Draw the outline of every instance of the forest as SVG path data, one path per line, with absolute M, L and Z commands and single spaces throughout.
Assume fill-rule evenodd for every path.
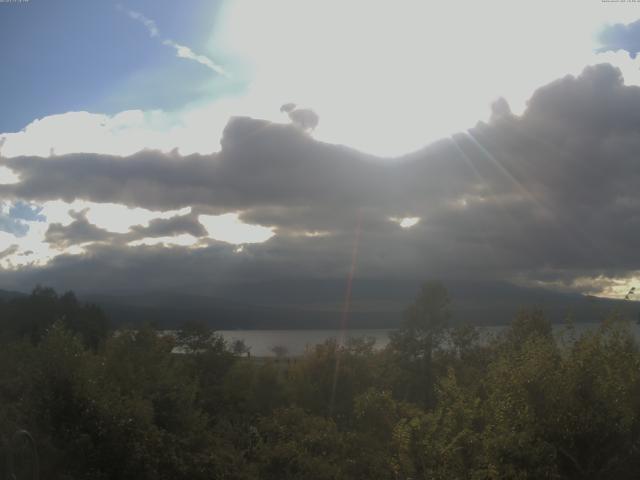
M 100 308 L 79 301 L 72 292 L 60 295 L 50 288 L 38 287 L 28 296 L 0 301 L 0 434 L 5 440 L 18 429 L 29 430 L 37 445 L 42 479 L 98 479 L 252 479 L 635 479 L 640 471 L 640 349 L 624 310 L 613 311 L 594 329 L 578 335 L 569 319 L 558 334 L 541 310 L 523 310 L 502 333 L 482 339 L 471 318 L 465 323 L 451 319 L 449 294 L 441 283 L 427 281 L 407 309 L 402 324 L 384 349 L 376 349 L 370 338 L 355 339 L 343 345 L 334 340 L 315 346 L 299 357 L 255 358 L 241 345 L 229 345 L 209 327 L 186 321 L 176 337 L 165 336 L 151 326 L 114 331 Z M 21 470 L 28 475 L 27 459 Z

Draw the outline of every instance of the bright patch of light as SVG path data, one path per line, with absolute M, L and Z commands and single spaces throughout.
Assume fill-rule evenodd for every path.
M 80 245 L 72 245 L 65 249 L 64 253 L 68 255 L 80 255 L 85 253 L 86 252 L 85 247 L 89 244 L 84 244 Z
M 397 217 L 393 217 L 389 220 L 396 222 L 400 227 L 405 228 L 410 228 L 414 226 L 420 221 L 420 217 L 403 217 L 401 218 Z
M 488 119 L 490 103 L 499 96 L 506 97 L 515 113 L 521 112 L 532 92 L 541 85 L 570 73 L 578 74 L 586 65 L 603 61 L 594 53 L 596 34 L 605 21 L 627 22 L 635 19 L 638 10 L 582 0 L 528 2 L 504 2 L 499 0 L 448 2 L 403 1 L 399 4 L 387 2 L 324 0 L 276 0 L 268 2 L 238 0 L 229 4 L 212 39 L 212 46 L 234 53 L 250 64 L 254 75 L 253 92 L 256 97 L 269 99 L 273 103 L 290 101 L 311 106 L 321 115 L 316 137 L 332 142 L 342 143 L 375 153 L 393 155 L 418 148 L 429 141 L 472 126 L 479 120 Z
M 461 197 L 453 202 L 454 207 L 463 209 L 467 207 L 468 206 L 468 202 L 467 198 L 463 197 Z
M 69 210 L 80 211 L 87 207 L 86 206 L 85 202 L 78 201 L 70 203 L 58 200 L 44 202 L 41 206 L 42 208 L 41 213 L 47 220 L 49 224 L 55 223 L 67 226 L 75 220 L 69 215 Z
M 47 264 L 52 258 L 62 253 L 51 248 L 44 240 L 45 235 L 48 225 L 46 222 L 36 222 L 24 221 L 30 226 L 25 236 L 17 237 L 6 232 L 0 232 L 0 253 L 14 245 L 18 247 L 8 255 L 0 258 L 0 268 L 9 269 L 13 269 L 28 265 L 34 265 L 38 266 Z
M 176 216 L 189 214 L 192 208 L 188 207 L 179 210 L 163 211 L 159 212 L 137 207 L 133 208 L 118 204 L 106 203 L 88 203 L 87 219 L 92 223 L 99 227 L 114 233 L 127 233 L 134 225 L 148 226 L 149 222 L 154 219 L 167 219 Z
M 331 233 L 327 231 L 319 230 L 312 230 L 308 231 L 297 231 L 291 232 L 288 234 L 294 237 L 299 237 L 312 238 L 329 236 Z
M 331 233 L 330 232 L 324 231 L 305 231 L 302 236 L 314 238 L 315 237 L 320 237 L 327 236 Z
M 0 231 L 0 252 L 4 251 L 13 245 L 17 243 L 18 238 L 8 232 Z
M 10 169 L 4 166 L 0 166 L 0 185 L 5 185 L 18 183 L 20 181 L 20 177 Z
M 199 239 L 189 234 L 182 234 L 177 236 L 167 237 L 149 237 L 127 243 L 128 245 L 133 247 L 138 246 L 153 246 L 157 245 L 190 247 L 198 243 Z
M 238 213 L 230 213 L 221 215 L 199 215 L 198 220 L 206 229 L 210 238 L 220 241 L 238 245 L 248 243 L 261 243 L 271 238 L 275 233 L 273 228 L 257 225 L 247 224 L 240 221 Z
M 640 277 L 636 276 L 625 278 L 608 278 L 608 285 L 605 285 L 601 292 L 598 293 L 599 296 L 622 299 L 626 298 L 630 300 L 636 301 L 640 300 Z M 638 290 L 637 294 L 636 291 L 631 289 L 634 288 Z
M 634 301 L 640 301 L 640 271 L 625 277 L 611 277 L 602 275 L 589 277 L 585 276 L 577 277 L 568 282 L 560 280 L 542 281 L 529 281 L 521 279 L 518 283 L 524 286 L 531 286 L 560 291 L 579 292 L 586 295 L 590 295 L 603 298 L 622 299 L 626 299 Z M 631 288 L 638 290 L 636 294 Z

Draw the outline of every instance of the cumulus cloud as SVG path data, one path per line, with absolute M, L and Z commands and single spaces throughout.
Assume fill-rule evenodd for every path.
M 70 213 L 74 221 L 68 225 L 56 223 L 50 225 L 45 235 L 45 241 L 53 247 L 61 250 L 77 244 L 91 243 L 96 242 L 105 242 L 114 239 L 115 235 L 90 223 L 86 216 L 87 210 Z
M 81 111 L 48 116 L 42 119 L 36 119 L 19 132 L 4 134 L 5 143 L 2 152 L 4 157 L 23 155 L 27 152 L 34 155 L 51 157 L 78 152 L 111 153 L 117 155 L 128 155 L 144 149 L 149 144 L 168 152 L 181 144 L 179 138 L 180 128 L 161 111 L 144 112 L 139 110 L 128 110 L 112 116 Z M 54 151 L 56 155 L 49 155 Z
M 491 121 L 495 122 L 502 118 L 509 118 L 512 114 L 511 109 L 507 101 L 502 96 L 492 103 L 491 108 Z
M 286 113 L 294 125 L 296 125 L 305 131 L 314 130 L 317 126 L 319 122 L 319 117 L 316 112 L 310 109 L 304 109 L 297 108 L 296 104 L 292 103 L 287 103 L 281 106 L 280 111 Z
M 0 251 L 0 259 L 2 259 L 10 256 L 18 252 L 19 248 L 18 244 L 14 244 Z
M 607 289 L 605 279 L 633 278 L 640 269 L 635 239 L 640 235 L 640 138 L 640 88 L 625 86 L 619 71 L 609 65 L 588 66 L 580 76 L 567 76 L 536 90 L 522 116 L 513 115 L 504 100 L 494 103 L 492 120 L 396 159 L 383 159 L 348 148 L 316 141 L 296 127 L 242 117 L 232 119 L 226 127 L 219 154 L 183 156 L 149 150 L 125 157 L 91 154 L 72 154 L 46 158 L 30 156 L 1 159 L 0 164 L 17 173 L 20 183 L 0 186 L 0 196 L 31 201 L 53 200 L 111 202 L 158 211 L 191 209 L 115 235 L 89 227 L 81 214 L 64 228 L 50 226 L 47 239 L 54 245 L 84 244 L 84 255 L 60 255 L 47 265 L 12 273 L 14 281 L 57 280 L 67 287 L 91 287 L 83 281 L 87 271 L 100 271 L 95 287 L 184 288 L 256 281 L 342 278 L 348 269 L 355 224 L 360 218 L 362 229 L 358 273 L 361 278 L 420 279 L 425 277 L 505 280 L 528 284 L 564 285 L 570 289 Z M 275 235 L 262 243 L 247 245 L 242 251 L 203 232 L 202 220 L 239 211 L 239 221 L 272 229 Z M 166 247 L 155 245 L 127 246 L 134 240 L 189 235 L 195 245 Z M 411 228 L 403 228 L 403 219 L 410 219 Z
M 81 211 L 70 211 L 73 221 L 67 224 L 59 223 L 51 223 L 44 235 L 44 241 L 49 244 L 52 248 L 63 251 L 75 246 L 106 244 L 123 246 L 128 245 L 162 243 L 176 243 L 176 239 L 186 236 L 194 240 L 187 243 L 190 245 L 196 244 L 199 238 L 207 236 L 207 231 L 194 214 L 178 215 L 168 218 L 153 218 L 146 226 L 138 224 L 123 232 L 111 231 L 92 223 L 88 217 L 89 208 Z
M 295 128 L 247 118 L 235 118 L 227 125 L 222 143 L 223 151 L 217 154 L 180 156 L 176 154 L 153 151 L 143 151 L 127 157 L 87 154 L 60 155 L 54 158 L 16 157 L 2 160 L 2 164 L 22 177 L 19 183 L 0 186 L 0 190 L 4 195 L 41 200 L 62 199 L 69 202 L 78 199 L 100 202 L 111 202 L 157 210 L 198 206 L 232 210 L 244 210 L 248 207 L 293 205 L 306 206 L 337 204 L 341 202 L 358 203 L 367 199 L 373 201 L 376 195 L 385 193 L 386 173 L 395 172 L 381 160 L 347 148 L 316 142 Z
M 178 215 L 168 218 L 156 218 L 150 221 L 147 226 L 137 225 L 130 230 L 141 238 L 152 237 L 169 237 L 186 234 L 196 237 L 203 237 L 207 235 L 207 231 L 203 225 L 199 222 L 196 213 L 190 212 L 184 215 Z
M 312 130 L 316 128 L 319 122 L 319 117 L 313 110 L 309 109 L 296 109 L 288 113 L 289 117 L 294 124 L 298 126 L 304 130 Z

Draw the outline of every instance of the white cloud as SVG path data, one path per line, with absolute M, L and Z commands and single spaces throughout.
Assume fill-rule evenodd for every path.
M 229 75 L 224 68 L 216 63 L 210 58 L 204 55 L 194 53 L 189 47 L 177 43 L 170 39 L 163 39 L 162 44 L 173 48 L 176 52 L 177 57 L 194 61 L 208 68 L 222 76 L 229 77 Z M 123 12 L 133 19 L 144 25 L 152 38 L 160 36 L 160 32 L 155 22 L 142 14 L 138 12 L 124 8 L 122 5 L 118 5 L 117 9 Z
M 254 115 L 268 119 L 283 120 L 276 107 L 267 101 L 263 102 L 251 95 L 241 99 L 230 98 L 200 106 L 192 106 L 180 111 L 171 113 L 158 110 L 127 110 L 114 115 L 110 115 L 81 111 L 52 115 L 33 121 L 19 132 L 2 134 L 5 141 L 2 151 L 3 156 L 8 158 L 25 155 L 50 156 L 53 150 L 57 156 L 72 153 L 99 153 L 126 156 L 148 148 L 168 152 L 178 148 L 182 154 L 219 152 L 222 132 L 231 115 Z M 0 176 L 0 180 L 13 181 L 14 176 Z
M 2 231 L 0 231 L 0 251 L 4 251 L 14 244 L 18 243 L 19 239 L 17 237 L 10 233 Z
M 159 30 L 155 22 L 142 14 L 138 12 L 126 9 L 122 5 L 118 4 L 116 8 L 121 11 L 125 13 L 131 18 L 138 21 L 146 27 L 149 33 L 150 37 L 155 37 L 159 36 Z
M 174 48 L 178 57 L 181 58 L 195 61 L 200 64 L 205 66 L 219 74 L 226 77 L 230 77 L 223 67 L 217 64 L 207 56 L 195 53 L 188 47 L 177 43 L 169 39 L 162 41 L 164 45 Z
M 0 185 L 14 184 L 20 181 L 19 176 L 15 174 L 12 170 L 4 166 L 0 166 Z
M 181 128 L 179 122 L 160 111 L 128 110 L 112 116 L 80 111 L 48 116 L 35 120 L 19 132 L 5 134 L 5 143 L 1 153 L 6 157 L 13 157 L 23 155 L 35 155 L 47 157 L 54 151 L 57 156 L 69 153 L 99 153 L 121 155 L 128 155 L 147 148 L 155 148 L 168 151 L 178 146 Z
M 13 245 L 17 245 L 17 249 L 9 255 L 0 258 L 0 268 L 10 269 L 14 269 L 30 265 L 44 265 L 60 253 L 52 248 L 44 241 L 44 236 L 49 224 L 43 222 L 24 222 L 30 227 L 26 235 L 19 238 L 7 232 L 0 232 L 0 252 Z

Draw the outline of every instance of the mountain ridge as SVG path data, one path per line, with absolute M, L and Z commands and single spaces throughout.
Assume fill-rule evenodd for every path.
M 216 329 L 329 329 L 340 328 L 343 315 L 344 282 L 338 281 L 268 284 L 261 283 L 238 285 L 217 290 L 215 294 L 162 292 L 141 292 L 133 294 L 122 294 L 103 292 L 82 292 L 77 295 L 83 301 L 97 304 L 102 308 L 115 326 L 133 326 L 149 323 L 161 328 L 177 328 L 186 321 L 203 322 Z M 577 323 L 600 321 L 616 310 L 629 318 L 636 319 L 640 310 L 639 302 L 598 297 L 536 288 L 522 287 L 500 282 L 450 282 L 445 284 L 450 292 L 453 323 L 467 323 L 480 326 L 508 324 L 522 309 L 541 308 L 553 323 L 559 323 L 570 317 Z M 395 328 L 401 323 L 403 312 L 418 292 L 418 284 L 410 282 L 386 282 L 379 280 L 362 280 L 354 288 L 348 320 L 349 328 Z M 26 295 L 21 292 L 0 290 L 0 299 L 7 300 Z

